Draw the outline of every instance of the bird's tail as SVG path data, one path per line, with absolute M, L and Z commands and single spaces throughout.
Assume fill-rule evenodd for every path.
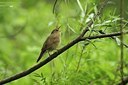
M 40 60 L 46 51 L 47 50 L 42 50 L 37 60 L 37 62 Z

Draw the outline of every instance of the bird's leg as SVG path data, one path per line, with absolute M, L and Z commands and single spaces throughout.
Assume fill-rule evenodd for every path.
M 47 51 L 50 57 L 50 55 L 51 55 L 49 51 Z
M 57 53 L 59 50 L 59 49 L 55 49 Z
M 59 49 L 54 49 L 54 52 L 58 53 Z

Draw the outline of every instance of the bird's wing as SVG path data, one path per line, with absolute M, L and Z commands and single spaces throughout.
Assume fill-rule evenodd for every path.
M 54 42 L 54 38 L 51 34 L 46 40 L 44 43 L 42 50 L 45 49 L 46 49 L 46 50 L 50 48 Z
M 41 50 L 41 52 L 37 60 L 37 62 L 40 60 L 46 51 L 47 50 Z
M 37 62 L 40 60 L 48 48 L 49 45 L 46 43 L 49 43 L 50 36 L 49 36 L 44 43 L 39 56 L 37 60 Z

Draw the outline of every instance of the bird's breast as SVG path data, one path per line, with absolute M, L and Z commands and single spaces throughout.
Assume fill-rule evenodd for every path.
M 58 46 L 60 42 L 60 35 L 53 35 L 52 38 L 51 43 L 50 41 L 51 45 L 49 49 L 51 52 L 51 50 L 55 50 Z

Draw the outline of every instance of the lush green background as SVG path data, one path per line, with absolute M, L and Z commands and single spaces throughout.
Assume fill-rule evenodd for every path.
M 36 64 L 36 60 L 39 54 L 43 43 L 49 34 L 57 25 L 61 25 L 62 36 L 62 40 L 61 45 L 58 47 L 61 48 L 80 34 L 82 29 L 87 26 L 87 22 L 93 14 L 97 12 L 97 7 L 102 0 L 59 0 L 55 8 L 55 14 L 53 14 L 53 8 L 54 0 L 10 0 L 0 0 L 0 80 L 20 72 L 25 70 Z M 25 77 L 7 84 L 8 85 L 91 85 L 89 84 L 96 85 L 110 85 L 117 84 L 120 80 L 120 74 L 119 70 L 120 60 L 120 48 L 118 44 L 113 40 L 109 38 L 104 39 L 98 39 L 91 41 L 87 41 L 79 43 L 60 55 L 55 59 L 36 71 L 29 75 Z M 105 32 L 116 32 L 120 30 L 119 25 L 119 18 L 120 0 L 113 0 L 109 2 L 109 3 L 102 13 L 101 17 L 99 17 L 94 24 L 93 29 L 98 31 L 99 30 L 105 30 Z M 128 29 L 127 28 L 128 18 L 128 5 L 127 7 L 128 0 L 124 0 L 125 2 L 123 9 L 124 15 L 124 30 Z M 128 73 L 128 68 L 127 70 L 128 64 L 128 49 L 124 47 L 124 60 L 125 58 L 124 65 L 125 63 L 124 72 L 125 77 Z M 124 42 L 128 44 L 128 35 L 124 35 Z M 92 32 L 91 35 L 95 35 L 100 34 L 97 32 Z M 43 60 L 47 58 L 48 54 L 44 54 L 46 55 L 41 59 Z M 81 9 L 77 1 L 80 1 L 82 7 Z M 90 35 L 89 32 L 86 36 Z M 85 45 L 89 42 L 89 45 Z

